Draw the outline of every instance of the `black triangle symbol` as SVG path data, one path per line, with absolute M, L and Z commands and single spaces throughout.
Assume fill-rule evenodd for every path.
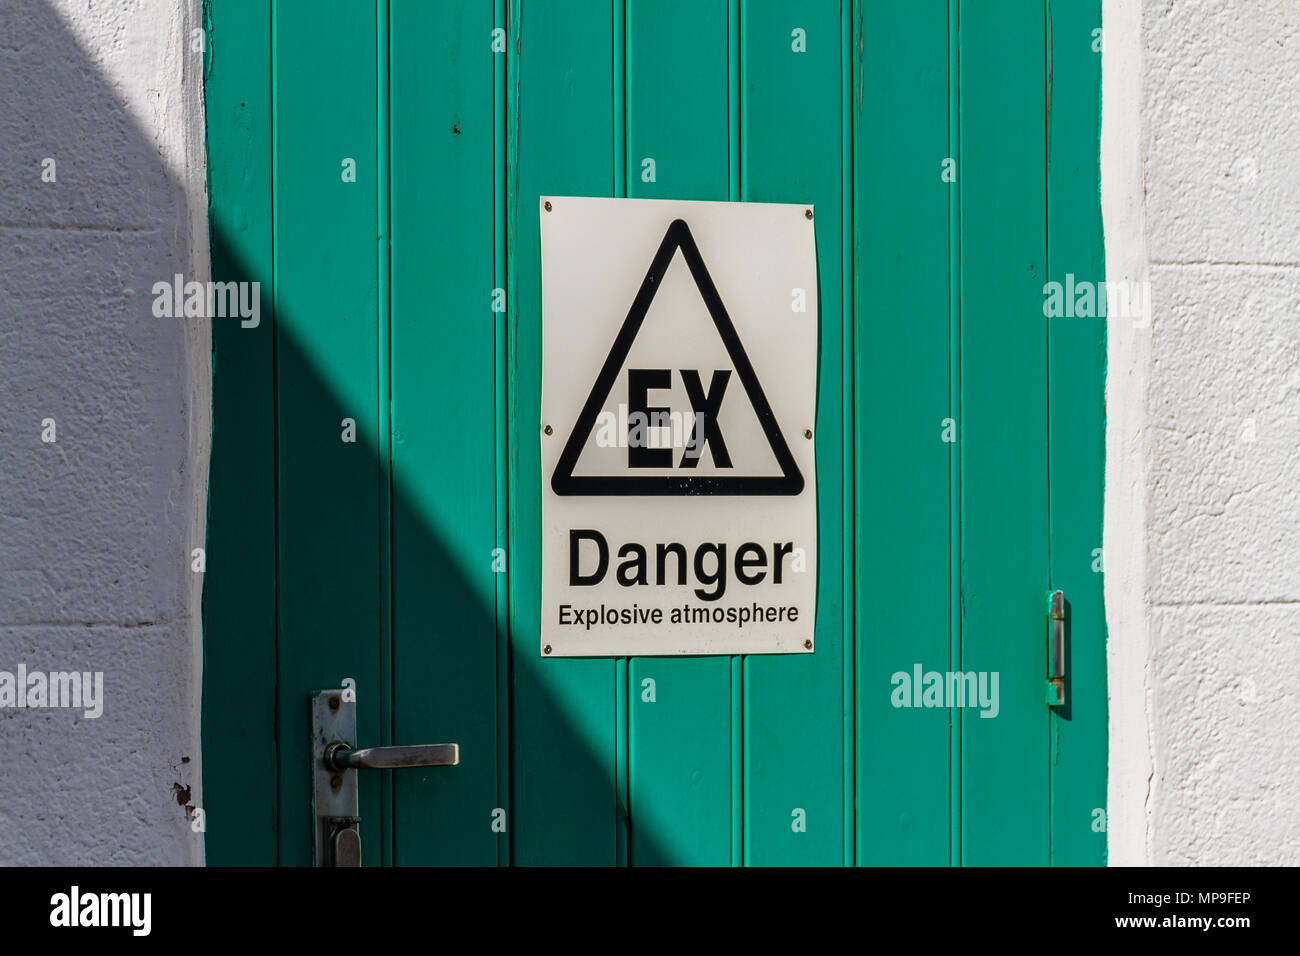
M 685 221 L 678 218 L 670 224 L 563 450 L 550 482 L 556 495 L 602 496 L 607 495 L 708 496 L 799 495 L 805 484 L 746 353 Z M 573 470 L 645 318 L 667 268 L 680 248 L 782 472 L 781 476 L 657 475 L 574 476 Z

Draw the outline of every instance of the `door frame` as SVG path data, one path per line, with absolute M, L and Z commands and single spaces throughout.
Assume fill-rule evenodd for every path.
M 843 543 L 844 682 L 843 862 L 998 862 L 996 826 L 986 838 L 963 820 L 983 799 L 965 789 L 969 749 L 985 728 L 959 718 L 899 740 L 893 754 L 868 742 L 876 704 L 863 698 L 893 664 L 879 652 L 881 628 L 910 621 L 940 594 L 936 653 L 963 663 L 969 635 L 1005 622 L 978 618 L 982 589 L 1016 588 L 1015 638 L 1046 650 L 1048 590 L 1063 589 L 1070 605 L 1070 705 L 1044 712 L 1033 734 L 1048 743 L 1043 779 L 1045 835 L 1034 863 L 1104 864 L 1108 723 L 1101 557 L 1106 327 L 1103 319 L 1046 319 L 1041 370 L 1045 430 L 1008 462 L 1041 470 L 1046 482 L 1031 534 L 1046 550 L 1029 561 L 985 547 L 967 509 L 986 507 L 966 483 L 988 478 L 964 418 L 987 406 L 987 396 L 969 391 L 980 379 L 978 333 L 993 316 L 983 311 L 998 278 L 973 273 L 982 241 L 1006 238 L 979 216 L 996 216 L 1003 195 L 981 191 L 981 176 L 999 176 L 996 148 L 1024 146 L 1042 159 L 1041 260 L 1015 287 L 1026 310 L 1039 283 L 1105 275 L 1100 206 L 1100 0 L 1028 0 L 994 25 L 968 0 L 909 5 L 905 12 L 871 0 L 833 5 L 840 42 L 844 257 L 844 428 L 855 437 L 838 480 L 854 528 Z M 278 743 L 280 627 L 277 445 L 274 43 L 272 0 L 231 0 L 205 12 L 205 92 L 213 278 L 260 281 L 262 319 L 257 329 L 216 321 L 213 330 L 213 427 L 204 594 L 203 761 L 209 863 L 283 864 Z M 925 414 L 923 434 L 878 427 L 865 410 L 881 407 L 886 361 L 873 352 L 882 308 L 903 315 L 909 300 L 934 282 L 937 261 L 947 273 L 946 303 L 934 329 L 948 343 L 947 360 L 933 359 L 933 386 L 944 393 L 945 415 Z M 945 573 L 911 577 L 895 596 L 872 588 L 867 548 L 879 548 L 876 515 L 899 506 L 898 487 L 879 466 L 880 458 L 915 463 L 935 457 L 934 437 L 951 416 L 959 435 L 930 479 L 941 504 L 935 530 L 951 543 Z M 500 157 L 518 159 L 520 0 L 484 0 L 509 34 L 496 85 Z M 986 93 L 1009 44 L 1023 76 L 1042 79 L 1042 113 L 1018 125 L 1015 101 Z M 500 388 L 531 388 L 538 376 L 514 318 Z M 502 175 L 498 200 L 510 236 L 535 228 L 535 205 Z M 901 267 L 878 243 L 881 223 L 900 230 L 930 228 Z M 508 454 L 533 438 L 529 412 L 537 399 L 512 390 Z M 525 264 L 506 255 L 504 234 L 497 269 L 515 316 Z M 501 579 L 512 632 L 533 594 L 524 577 Z M 730 48 L 738 50 L 746 19 L 737 0 L 725 3 Z M 932 810 L 943 818 L 920 843 L 913 813 Z M 612 0 L 610 21 L 625 31 L 632 0 Z M 387 35 L 390 0 L 378 0 L 375 35 Z M 535 647 L 532 635 L 500 633 L 498 641 Z M 392 820 L 386 820 L 381 861 L 392 859 Z M 634 162 L 623 137 L 621 189 Z M 946 158 L 957 159 L 956 182 L 940 179 Z M 908 372 L 931 380 L 925 353 Z M 932 809 L 912 806 L 920 792 L 936 794 Z M 901 763 L 908 746 L 935 759 Z M 497 754 L 504 777 L 514 770 L 512 754 Z M 910 135 L 872 137 L 881 123 Z M 528 554 L 519 547 L 521 527 L 512 525 L 512 553 Z M 517 488 L 531 476 L 515 469 L 507 479 Z M 376 62 L 387 71 L 387 52 L 379 42 Z M 997 504 L 1014 515 L 1019 495 Z M 499 861 L 517 860 L 507 842 Z M 1041 579 L 1033 594 L 1020 580 Z M 611 666 L 629 680 L 625 662 Z

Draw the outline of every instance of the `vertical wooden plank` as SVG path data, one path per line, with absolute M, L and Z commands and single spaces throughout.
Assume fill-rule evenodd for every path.
M 611 42 L 613 58 L 613 172 L 614 195 L 620 198 L 628 198 L 629 166 L 627 152 L 627 21 L 626 0 L 617 0 L 613 4 Z M 629 779 L 631 694 L 628 656 L 619 656 L 615 663 L 616 700 L 615 731 L 617 806 L 617 866 L 629 865 L 630 842 Z
M 496 483 L 484 477 L 496 456 L 494 72 L 492 0 L 434 4 L 399 0 L 391 8 L 392 332 L 394 738 L 397 743 L 455 741 L 461 745 L 461 765 L 394 773 L 396 864 L 496 864 L 501 835 L 490 828 L 497 803 Z
M 732 861 L 732 724 L 738 717 L 732 706 L 731 659 L 715 658 L 633 658 L 630 663 L 629 799 L 631 816 L 630 862 L 635 865 L 726 865 Z M 728 9 L 725 0 L 705 2 L 629 0 L 627 11 L 627 131 L 630 197 L 726 200 L 729 188 L 728 57 Z M 656 701 L 646 703 L 641 692 L 645 679 L 655 680 Z M 654 180 L 649 182 L 647 160 L 653 160 Z
M 221 5 L 210 24 L 205 47 L 209 67 L 205 82 L 212 268 L 214 282 L 260 282 L 259 323 L 249 329 L 233 318 L 213 323 L 212 439 L 203 602 L 204 662 L 202 735 L 205 809 L 207 815 L 206 862 L 210 865 L 273 865 L 277 860 L 275 698 L 275 562 L 274 331 L 271 241 L 272 215 L 271 0 L 238 0 Z
M 1044 699 L 1048 523 L 1046 327 L 1042 308 L 1046 250 L 1045 21 L 1042 0 L 1023 0 L 993 7 L 969 0 L 961 3 L 961 151 L 958 168 L 961 208 L 962 411 L 957 424 L 963 435 L 963 672 L 999 676 L 998 713 L 969 706 L 962 710 L 963 777 L 962 862 L 968 865 L 1044 865 L 1048 860 L 1047 711 Z
M 949 199 L 949 391 L 954 423 L 961 418 L 961 305 L 960 282 L 961 241 L 960 218 L 961 214 L 960 187 L 956 187 L 956 163 L 960 153 L 960 0 L 948 0 L 949 19 L 948 30 L 949 148 L 951 163 L 948 167 Z M 949 537 L 950 665 L 961 661 L 964 608 L 962 593 L 962 559 L 963 535 L 961 434 L 957 432 L 949 462 L 950 488 Z M 951 714 L 949 721 L 949 775 L 950 865 L 961 866 L 962 762 L 962 720 Z
M 510 463 L 509 456 L 510 414 L 508 381 L 510 368 L 508 311 L 494 315 L 494 413 L 495 543 L 505 551 L 505 572 L 495 573 L 496 717 L 497 807 L 510 819 L 510 695 L 509 594 Z M 494 165 L 494 274 L 497 287 L 507 291 L 507 309 L 511 301 L 509 281 L 511 209 L 509 187 L 512 136 L 510 82 L 516 58 L 510 54 L 507 36 L 507 51 L 494 57 L 493 81 Z M 513 16 L 511 0 L 493 0 L 494 29 L 505 31 Z M 511 848 L 508 830 L 506 834 L 496 833 L 498 866 L 511 864 Z
M 958 446 L 946 440 L 944 420 L 955 417 L 948 354 L 950 331 L 950 184 L 942 180 L 943 162 L 953 154 L 949 133 L 949 9 L 945 0 L 926 0 L 904 5 L 865 0 L 851 41 L 858 59 L 854 85 L 856 120 L 856 369 L 857 498 L 858 740 L 858 861 L 865 864 L 946 865 L 949 861 L 950 714 L 946 709 L 917 707 L 896 674 L 912 680 L 915 667 L 942 672 L 950 669 L 950 461 Z
M 1107 749 L 1106 638 L 1100 557 L 1104 477 L 1104 397 L 1106 319 L 1078 317 L 1049 319 L 1050 500 L 1051 587 L 1063 589 L 1069 604 L 1069 640 L 1067 706 L 1052 709 L 1051 836 L 1053 865 L 1102 865 L 1107 857 L 1105 828 Z M 1100 86 L 1101 45 L 1092 33 L 1102 25 L 1100 0 L 1067 3 L 1053 0 L 1048 5 L 1051 73 L 1050 112 L 1048 126 L 1048 279 L 1065 284 L 1067 275 L 1099 284 L 1105 276 L 1099 189 Z
M 820 321 L 817 416 L 818 586 L 815 654 L 751 657 L 745 661 L 746 821 L 746 863 L 758 865 L 837 865 L 843 862 L 843 575 L 842 556 L 847 527 L 842 479 L 853 445 L 844 431 L 842 371 L 846 316 L 842 285 L 841 105 L 842 51 L 840 4 L 834 0 L 805 4 L 765 0 L 744 7 L 742 62 L 744 66 L 743 197 L 744 201 L 806 203 L 815 206 L 821 316 L 792 314 L 791 321 Z
M 299 866 L 310 862 L 309 695 L 313 689 L 339 686 L 344 677 L 356 680 L 358 741 L 365 746 L 381 740 L 379 541 L 377 230 L 379 175 L 376 152 L 376 10 L 374 2 L 354 3 L 322 16 L 313 4 L 281 1 L 275 9 L 275 277 L 278 391 L 280 862 Z M 379 864 L 383 816 L 378 775 L 361 775 L 362 841 L 366 866 Z M 355 421 L 355 442 L 344 442 L 344 419 Z M 347 181 L 345 160 L 355 161 L 355 182 Z
M 841 713 L 843 774 L 842 781 L 842 833 L 844 865 L 851 866 L 857 863 L 857 654 L 858 632 L 856 614 L 857 503 L 856 476 L 858 445 L 856 439 L 856 388 L 854 384 L 855 347 L 854 312 L 856 278 L 855 251 L 855 188 L 856 176 L 855 143 L 856 117 L 854 83 L 856 58 L 853 38 L 857 21 L 857 0 L 840 0 L 841 122 L 841 282 L 844 313 L 841 370 L 845 465 L 841 481 L 844 521 L 842 538 L 843 644 Z
M 746 669 L 744 655 L 731 655 L 729 660 L 731 717 L 730 770 L 731 820 L 730 861 L 732 866 L 744 866 L 747 854 L 746 832 L 748 795 L 746 787 L 748 701 L 745 691 Z M 745 70 L 742 35 L 743 29 L 742 0 L 727 0 L 727 57 L 728 189 L 727 200 L 734 202 L 741 201 L 743 185 L 742 154 L 744 149 L 743 118 L 746 105 L 742 97 L 742 87 Z
M 391 361 L 391 303 L 391 148 L 389 83 L 390 63 L 390 0 L 376 0 L 376 110 L 376 167 L 379 171 L 377 203 L 377 301 L 378 361 L 377 377 L 379 480 L 380 636 L 380 745 L 392 745 L 394 741 L 392 600 L 393 596 L 393 543 L 392 538 L 393 444 Z M 380 777 L 380 798 L 384 812 L 381 834 L 381 863 L 390 867 L 394 860 L 393 773 L 385 770 Z
M 541 304 L 539 206 L 540 195 L 613 195 L 612 5 L 564 0 L 548 4 L 522 3 L 522 17 L 510 25 L 509 54 L 519 54 L 511 91 L 517 121 L 517 143 L 511 178 L 514 219 L 511 238 L 512 378 L 510 603 L 512 664 L 512 854 L 516 864 L 614 864 L 617 860 L 615 722 L 615 661 L 608 659 L 539 659 L 540 559 L 540 406 Z

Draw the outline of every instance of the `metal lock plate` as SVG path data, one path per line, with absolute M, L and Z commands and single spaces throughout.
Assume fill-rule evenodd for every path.
M 390 771 L 395 769 L 456 766 L 459 762 L 459 744 L 446 743 L 358 748 L 356 739 L 355 698 L 353 692 L 336 689 L 313 692 L 311 699 L 311 726 L 313 857 L 316 866 L 361 866 L 361 852 L 358 774 L 361 769 Z
M 361 866 L 358 772 L 330 769 L 325 760 L 325 750 L 331 744 L 341 742 L 352 748 L 356 747 L 355 700 L 344 700 L 345 690 L 337 689 L 314 692 L 311 699 L 312 729 L 313 827 L 313 860 L 315 866 Z

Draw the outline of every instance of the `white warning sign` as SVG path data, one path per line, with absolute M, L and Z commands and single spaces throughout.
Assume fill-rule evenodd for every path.
M 818 307 L 813 209 L 803 205 L 541 197 L 543 364 L 541 413 L 542 553 L 541 649 L 543 656 L 662 655 L 812 652 L 816 590 L 815 410 Z

